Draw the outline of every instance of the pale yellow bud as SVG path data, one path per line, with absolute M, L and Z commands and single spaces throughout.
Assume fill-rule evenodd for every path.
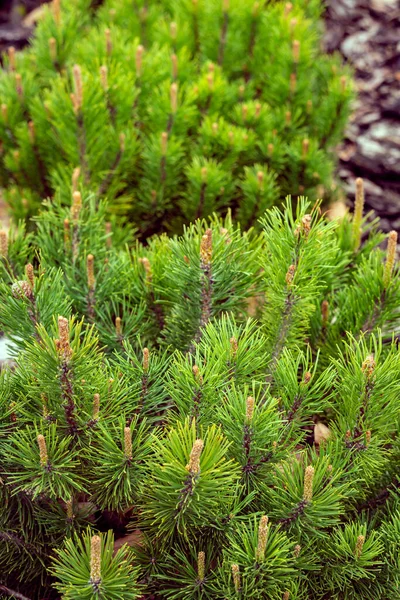
M 136 64 L 136 74 L 139 78 L 142 74 L 143 56 L 144 50 L 144 46 L 140 45 L 137 47 L 135 60 Z
M 100 402 L 100 395 L 97 393 L 95 393 L 93 397 L 93 419 L 96 420 L 97 420 L 99 416 Z
M 192 475 L 198 475 L 200 472 L 200 459 L 204 444 L 203 440 L 197 439 L 194 443 L 190 455 L 189 462 L 186 468 L 190 473 Z
M 178 100 L 178 87 L 176 83 L 171 83 L 170 93 L 171 113 L 175 114 L 177 110 Z
M 251 423 L 253 417 L 255 401 L 253 397 L 249 396 L 246 401 L 246 423 L 249 424 Z
M 4 258 L 7 258 L 8 254 L 8 237 L 7 232 L 2 230 L 1 232 L 0 230 L 0 256 Z
M 98 585 L 101 581 L 101 538 L 95 534 L 91 539 L 91 547 L 90 570 L 90 583 Z
M 107 66 L 103 65 L 100 68 L 100 79 L 101 85 L 104 91 L 107 91 L 108 89 L 108 71 Z
M 112 53 L 112 48 L 111 33 L 110 29 L 107 28 L 105 31 L 105 36 L 106 50 L 106 54 L 109 55 Z
M 303 498 L 306 502 L 310 502 L 312 501 L 313 493 L 313 489 L 314 469 L 312 466 L 308 466 L 305 471 L 304 484 Z
M 292 49 L 293 59 L 295 63 L 298 63 L 300 55 L 300 43 L 298 40 L 294 40 L 292 45 Z
M 268 533 L 268 518 L 265 514 L 260 520 L 258 532 L 258 542 L 256 555 L 256 559 L 258 563 L 263 562 L 265 556 L 265 552 L 267 543 Z
M 240 572 L 239 565 L 235 564 L 232 564 L 232 573 L 235 590 L 237 592 L 241 591 L 240 590 L 241 585 L 240 576 Z
M 60 354 L 65 358 L 63 359 L 69 359 L 72 353 L 72 350 L 70 346 L 69 336 L 70 336 L 68 319 L 64 317 L 60 316 L 58 318 L 58 335 L 59 333 L 58 345 Z
M 39 447 L 40 463 L 41 467 L 46 467 L 48 463 L 48 459 L 47 448 L 45 439 L 43 435 L 39 434 L 37 437 L 37 442 Z
M 94 264 L 94 256 L 90 253 L 87 257 L 87 280 L 89 289 L 93 290 L 95 285 Z
M 144 373 L 148 373 L 149 367 L 149 361 L 150 355 L 149 350 L 148 348 L 144 348 L 143 351 L 143 369 Z
M 365 541 L 365 536 L 363 535 L 359 535 L 357 539 L 354 553 L 356 558 L 358 559 L 361 556 L 363 548 Z
M 356 178 L 356 193 L 354 210 L 353 227 L 353 246 L 354 250 L 358 250 L 361 240 L 361 228 L 363 216 L 364 202 L 364 187 L 362 178 Z
M 128 460 L 132 460 L 132 435 L 130 427 L 125 427 L 124 430 L 124 454 L 126 459 Z
M 383 283 L 385 288 L 387 288 L 391 280 L 392 273 L 395 262 L 397 243 L 398 236 L 396 231 L 391 231 L 389 234 L 388 243 L 384 273 L 383 278 Z
M 200 247 L 200 254 L 201 260 L 204 265 L 208 265 L 211 263 L 212 255 L 212 229 L 207 229 L 205 234 L 202 237 Z
M 49 38 L 49 49 L 50 57 L 53 63 L 55 63 L 57 60 L 57 43 L 55 38 L 54 37 L 50 37 L 52 38 Z
M 161 137 L 161 154 L 162 156 L 166 156 L 167 152 L 168 142 L 168 133 L 166 132 L 162 132 Z
M 81 69 L 79 65 L 74 65 L 73 69 L 74 89 L 75 108 L 78 110 L 82 107 L 83 99 L 83 89 L 82 76 Z

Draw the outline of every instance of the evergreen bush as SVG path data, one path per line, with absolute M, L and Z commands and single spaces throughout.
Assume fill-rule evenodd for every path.
M 4 60 L 6 66 L 0 77 L 0 134 L 1 146 L 0 177 L 13 213 L 17 219 L 35 214 L 42 198 L 49 197 L 59 188 L 63 202 L 69 204 L 71 179 L 76 190 L 82 184 L 94 194 L 97 202 L 107 197 L 112 211 L 130 216 L 144 237 L 162 231 L 182 233 L 182 224 L 232 208 L 234 218 L 246 228 L 256 225 L 260 216 L 280 197 L 304 195 L 314 201 L 319 197 L 332 195 L 333 146 L 340 140 L 349 111 L 352 93 L 348 75 L 338 58 L 322 54 L 318 18 L 321 7 L 319 0 L 289 4 L 249 0 L 152 0 L 105 0 L 94 14 L 89 0 L 54 1 L 40 21 L 30 47 L 17 55 L 12 48 Z
M 14 343 L 15 361 L 0 376 L 0 495 L 0 591 L 5 597 L 115 600 L 133 598 L 334 600 L 399 598 L 400 575 L 399 412 L 400 356 L 395 335 L 399 323 L 400 279 L 395 259 L 396 233 L 389 234 L 388 244 L 374 226 L 368 227 L 362 213 L 362 182 L 358 182 L 355 214 L 329 222 L 318 206 L 300 199 L 294 213 L 290 205 L 269 209 L 262 220 L 262 231 L 243 232 L 228 218 L 196 221 L 179 237 L 155 236 L 146 246 L 132 240 L 130 230 L 115 221 L 107 222 L 107 206 L 91 191 L 74 191 L 69 208 L 61 194 L 38 214 L 33 234 L 21 227 L 0 234 L 0 326 Z

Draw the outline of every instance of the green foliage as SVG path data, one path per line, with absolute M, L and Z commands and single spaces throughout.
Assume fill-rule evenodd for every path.
M 399 269 L 394 263 L 395 237 L 390 233 L 388 250 L 382 249 L 382 235 L 364 225 L 365 246 L 354 245 L 354 216 L 346 215 L 342 221 L 328 221 L 318 208 L 301 199 L 293 212 L 288 201 L 282 212 L 273 207 L 262 220 L 263 232 L 241 231 L 229 217 L 195 221 L 180 237 L 155 236 L 145 245 L 135 241 L 124 222 L 107 225 L 107 204 L 96 205 L 93 193 L 83 191 L 67 207 L 60 198 L 43 206 L 34 233 L 17 230 L 1 238 L 0 328 L 15 342 L 13 363 L 0 374 L 0 583 L 9 595 L 21 594 L 31 600 L 67 598 L 245 599 L 350 600 L 358 597 L 387 600 L 397 597 L 400 578 L 399 558 L 400 502 L 398 471 L 400 357 L 396 338 L 399 298 Z M 372 293 L 355 294 L 357 286 Z
M 314 202 L 323 190 L 333 196 L 332 176 L 334 160 L 331 150 L 340 139 L 348 116 L 352 92 L 347 70 L 342 67 L 338 58 L 325 56 L 320 49 L 320 32 L 316 22 L 322 7 L 318 1 L 289 4 L 232 0 L 228 3 L 157 0 L 149 7 L 145 1 L 106 0 L 96 12 L 88 8 L 89 0 L 75 0 L 46 7 L 28 50 L 4 58 L 5 68 L 0 78 L 1 113 L 0 118 L 1 157 L 0 176 L 14 215 L 22 219 L 36 212 L 41 200 L 60 190 L 63 204 L 68 201 L 71 178 L 77 190 L 83 185 L 90 189 L 97 204 L 106 196 L 114 213 L 129 214 L 144 238 L 162 230 L 181 233 L 183 223 L 232 208 L 234 218 L 247 228 L 257 224 L 257 218 L 281 196 L 307 194 Z

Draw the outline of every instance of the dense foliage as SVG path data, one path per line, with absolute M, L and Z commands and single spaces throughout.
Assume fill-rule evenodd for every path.
M 267 3 L 250 0 L 156 0 L 105 0 L 96 12 L 91 11 L 89 0 L 53 1 L 39 23 L 30 47 L 17 55 L 11 48 L 0 78 L 0 178 L 15 217 L 22 218 L 36 213 L 39 202 L 59 189 L 64 203 L 69 201 L 71 179 L 76 190 L 81 183 L 94 193 L 97 203 L 107 197 L 112 211 L 130 215 L 144 237 L 159 231 L 182 232 L 182 224 L 232 207 L 234 218 L 247 228 L 254 225 L 265 210 L 287 194 L 308 196 L 311 201 L 334 194 L 332 147 L 340 140 L 352 97 L 351 84 L 338 58 L 322 54 L 318 18 L 321 2 Z
M 294 213 L 289 205 L 267 211 L 262 221 L 262 232 L 243 232 L 229 220 L 196 221 L 179 237 L 156 236 L 145 246 L 132 241 L 129 228 L 106 221 L 107 207 L 90 192 L 75 192 L 68 208 L 61 197 L 43 207 L 34 232 L 26 234 L 22 226 L 0 236 L 2 282 L 0 288 L 0 325 L 14 344 L 15 364 L 2 372 L 0 380 L 0 497 L 0 591 L 17 598 L 116 599 L 128 598 L 349 600 L 354 598 L 391 600 L 399 595 L 400 494 L 398 477 L 400 356 L 394 335 L 399 322 L 400 280 L 395 260 L 396 235 L 385 236 L 367 229 L 362 214 L 362 191 L 360 181 L 355 215 L 329 222 L 318 207 L 301 199 Z

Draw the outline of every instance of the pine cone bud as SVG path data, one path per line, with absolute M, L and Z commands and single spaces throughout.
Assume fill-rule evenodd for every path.
M 212 229 L 207 229 L 206 233 L 202 237 L 200 248 L 200 254 L 201 260 L 204 265 L 208 265 L 211 263 L 212 255 Z
M 59 351 L 63 358 L 68 361 L 72 354 L 72 350 L 70 346 L 69 335 L 70 335 L 69 330 L 69 322 L 65 317 L 59 316 L 58 319 L 58 330 L 59 334 L 58 345 Z
M 75 516 L 73 512 L 73 502 L 72 497 L 70 500 L 66 501 L 66 505 L 67 517 L 69 520 L 73 520 Z
M 106 53 L 107 55 L 111 55 L 112 51 L 112 45 L 111 36 L 111 32 L 109 28 L 108 27 L 105 31 L 105 39 Z
M 108 91 L 108 71 L 107 66 L 103 65 L 100 68 L 100 79 L 101 85 L 104 91 Z
M 200 582 L 203 582 L 205 577 L 205 553 L 202 551 L 198 553 L 198 578 Z
M 235 564 L 232 564 L 232 573 L 235 590 L 237 592 L 241 591 L 240 590 L 241 585 L 240 578 L 240 572 L 239 565 Z
M 55 63 L 57 60 L 57 43 L 55 38 L 53 37 L 52 36 L 49 40 L 49 49 L 50 57 L 53 63 Z
M 91 539 L 91 549 L 90 572 L 90 583 L 97 586 L 101 581 L 101 538 L 95 534 Z
M 76 167 L 73 171 L 72 176 L 72 191 L 73 193 L 77 191 L 80 174 L 81 170 L 80 167 Z M 80 202 L 81 204 L 81 200 L 80 198 Z
M 93 397 L 93 417 L 92 415 L 93 420 L 97 420 L 99 418 L 100 400 L 100 395 L 99 393 L 95 393 Z
M 88 286 L 90 290 L 93 290 L 95 286 L 94 263 L 94 256 L 90 253 L 87 257 L 87 278 Z
M 230 340 L 231 352 L 232 358 L 235 358 L 237 354 L 238 348 L 238 342 L 236 338 L 235 337 L 231 337 Z
M 8 53 L 9 67 L 10 71 L 15 71 L 16 66 L 15 57 L 15 48 L 14 46 L 10 46 L 8 49 Z
M 146 283 L 149 284 L 152 282 L 152 274 L 151 265 L 149 259 L 146 257 L 142 257 L 144 258 L 139 258 L 139 262 L 144 265 L 143 266 L 145 270 L 146 278 Z
M 73 69 L 74 89 L 75 108 L 77 112 L 82 106 L 83 100 L 83 87 L 81 69 L 79 65 L 74 65 Z
M 294 554 L 295 558 L 298 558 L 299 555 L 301 550 L 301 546 L 298 544 L 297 544 L 294 549 Z
M 391 280 L 392 273 L 395 262 L 397 244 L 397 240 L 398 236 L 396 231 L 390 231 L 389 235 L 386 259 L 383 280 L 384 287 L 387 288 Z
M 253 397 L 249 396 L 246 401 L 246 424 L 250 424 L 252 420 L 254 412 L 254 406 L 255 402 Z
M 128 460 L 132 460 L 132 435 L 130 427 L 125 427 L 124 430 L 124 454 L 126 459 Z
M 312 466 L 308 466 L 305 471 L 304 484 L 303 498 L 306 502 L 310 502 L 312 501 L 313 493 L 313 489 L 314 469 Z
M 45 439 L 43 435 L 39 434 L 37 437 L 37 442 L 39 447 L 40 463 L 41 467 L 46 467 L 48 463 L 48 459 L 47 448 Z
M 356 178 L 356 193 L 354 210 L 353 227 L 353 246 L 354 250 L 358 250 L 361 240 L 361 228 L 363 216 L 364 202 L 364 187 L 362 178 Z
M 8 239 L 7 232 L 5 231 L 0 231 L 0 256 L 4 258 L 7 258 L 8 254 Z
M 166 157 L 168 145 L 168 133 L 166 132 L 162 132 L 161 137 L 161 155 Z
M 148 348 L 144 348 L 143 351 L 143 370 L 147 375 L 149 368 L 149 359 L 150 355 L 149 350 Z
M 321 307 L 322 321 L 322 326 L 325 327 L 327 326 L 329 318 L 329 304 L 327 300 L 324 300 L 322 303 Z
M 361 555 L 362 551 L 365 541 L 365 536 L 363 535 L 359 535 L 356 542 L 355 551 L 354 553 L 356 558 L 359 558 Z
M 82 207 L 82 200 L 81 193 L 78 191 L 74 191 L 73 194 L 73 199 L 71 209 L 71 218 L 74 223 L 78 222 L 79 217 Z M 74 173 L 75 175 L 75 170 Z
M 192 369 L 196 382 L 199 382 L 197 383 L 202 384 L 203 383 L 203 379 L 198 366 L 196 365 L 194 365 Z
M 371 377 L 375 369 L 376 365 L 374 358 L 375 357 L 371 354 L 372 355 L 367 356 L 363 363 L 362 364 L 362 372 L 366 375 L 367 379 Z
M 190 473 L 192 475 L 198 475 L 200 472 L 200 458 L 204 445 L 203 440 L 197 439 L 194 443 L 190 455 L 189 462 L 186 468 Z
M 25 298 L 32 300 L 33 296 L 32 290 L 30 285 L 26 280 L 21 280 L 12 284 L 11 290 L 13 297 L 18 299 Z
M 258 563 L 262 563 L 264 559 L 267 542 L 268 534 L 268 518 L 265 514 L 260 520 L 258 532 L 258 542 L 256 556 L 256 560 Z
M 287 272 L 285 280 L 288 287 L 292 284 L 294 277 L 296 269 L 295 265 L 290 265 L 290 266 Z
M 32 289 L 34 288 L 34 284 L 35 280 L 34 275 L 34 270 L 32 264 L 28 263 L 25 267 L 25 273 L 27 280 L 29 283 Z
M 141 77 L 142 73 L 142 63 L 143 59 L 144 47 L 140 45 L 137 47 L 135 60 L 136 64 L 136 73 L 137 77 Z

